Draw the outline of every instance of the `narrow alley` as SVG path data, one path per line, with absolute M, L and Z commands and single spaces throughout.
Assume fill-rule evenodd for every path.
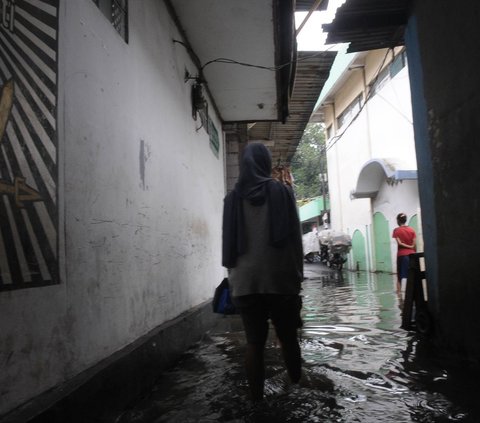
M 480 80 L 476 72 L 480 57 L 480 9 L 478 1 L 400 0 L 2 0 L 0 5 L 0 423 L 305 422 L 480 422 L 480 402 L 477 398 L 480 371 L 479 258 L 480 206 Z M 234 189 L 241 172 L 242 155 L 249 145 L 260 143 L 270 151 L 276 177 L 294 184 L 303 230 L 323 227 L 348 234 L 352 245 L 342 273 L 312 262 L 306 266 L 301 344 L 305 375 L 298 386 L 289 386 L 274 334 L 268 341 L 266 401 L 250 405 L 243 365 L 244 337 L 238 316 L 223 317 L 211 312 L 212 293 L 227 273 L 223 263 L 223 199 Z M 400 212 L 415 232 L 415 250 L 424 255 L 428 300 L 424 315 L 429 339 L 400 328 L 402 317 L 393 274 L 400 244 L 392 238 Z M 318 128 L 318 143 L 306 143 L 320 155 L 304 155 L 305 180 L 313 181 L 312 193 L 302 193 L 295 155 L 311 123 Z M 286 230 L 294 213 L 271 214 Z
M 480 409 L 477 398 L 477 377 L 452 366 L 451 362 L 441 359 L 427 343 L 413 334 L 400 329 L 401 317 L 394 285 L 394 275 L 332 271 L 321 264 L 306 264 L 303 294 L 303 314 L 304 326 L 301 332 L 301 345 L 304 363 L 304 376 L 299 386 L 289 386 L 274 335 L 269 337 L 266 354 L 267 372 L 266 399 L 263 403 L 254 405 L 247 400 L 247 386 L 243 369 L 243 333 L 238 316 L 220 317 L 215 328 L 207 333 L 199 343 L 185 353 L 175 367 L 165 372 L 148 395 L 133 407 L 125 411 L 118 423 L 187 422 L 475 422 L 480 421 Z

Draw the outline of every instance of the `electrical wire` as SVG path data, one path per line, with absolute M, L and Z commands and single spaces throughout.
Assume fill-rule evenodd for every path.
M 377 96 L 382 99 L 388 104 L 411 125 L 413 125 L 413 121 L 411 120 L 409 116 L 405 115 L 400 109 L 386 98 L 384 97 L 379 93 L 377 93 Z M 395 84 L 392 84 L 391 87 L 397 101 L 400 101 L 399 97 Z M 408 78 L 408 75 L 401 78 L 405 78 L 409 79 Z M 400 56 L 403 52 L 403 51 L 399 53 Z
M 344 129 L 341 134 L 335 136 L 331 139 L 326 151 L 330 150 L 343 136 L 349 128 L 354 122 L 358 117 L 370 99 L 373 95 L 374 91 L 370 89 L 365 98 L 365 100 L 355 115 Z M 371 83 L 373 86 L 377 80 L 379 75 L 383 68 L 387 58 L 390 52 L 394 53 L 393 48 L 389 48 L 386 53 L 376 73 L 374 78 Z
M 265 66 L 259 65 L 238 61 L 233 59 L 220 57 L 212 60 L 208 61 L 199 68 L 202 73 L 206 66 L 215 63 L 231 64 L 236 65 L 266 70 L 270 71 L 275 72 L 293 64 L 300 62 L 319 56 L 324 53 L 327 52 L 336 47 L 336 45 L 332 45 L 326 49 L 304 57 L 290 61 L 280 65 L 276 66 Z M 193 53 L 193 50 L 185 43 L 179 40 L 173 39 L 173 42 L 183 45 L 187 50 Z
M 322 55 L 324 53 L 329 51 L 335 47 L 335 44 L 326 49 L 304 57 L 290 61 L 280 65 L 271 67 L 247 63 L 225 58 L 219 58 L 211 60 L 205 63 L 201 68 L 202 71 L 207 65 L 214 63 L 219 63 L 234 64 L 248 67 L 252 67 L 272 71 L 277 71 L 282 69 L 293 64 L 308 60 L 315 57 Z
M 396 112 L 402 117 L 410 124 L 413 125 L 413 122 L 409 117 L 399 110 L 399 108 L 390 101 L 383 96 L 379 93 L 375 94 L 380 98 L 386 103 Z
M 258 65 L 237 61 L 232 59 L 224 58 L 217 58 L 207 62 L 201 67 L 201 71 L 203 71 L 205 67 L 211 64 L 216 63 L 233 64 L 247 67 L 251 67 L 261 69 L 272 71 L 276 71 L 286 66 L 288 64 L 281 65 L 277 67 L 273 67 Z M 288 65 L 290 64 L 289 62 Z

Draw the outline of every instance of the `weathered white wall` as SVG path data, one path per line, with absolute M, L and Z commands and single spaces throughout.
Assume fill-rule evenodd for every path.
M 372 158 L 394 158 L 400 161 L 406 165 L 408 169 L 417 169 L 416 160 L 411 106 L 410 87 L 407 67 L 404 67 L 398 74 L 382 87 L 379 93 L 373 96 L 368 103 L 368 110 L 370 117 L 370 133 L 372 149 Z
M 349 195 L 356 187 L 358 176 L 363 165 L 370 159 L 367 132 L 366 115 L 362 112 L 343 135 L 332 147 L 327 150 L 329 189 L 331 209 L 331 216 L 332 228 L 337 230 L 344 231 L 348 228 L 352 228 L 351 234 L 356 227 L 364 225 L 370 222 L 371 218 L 370 203 L 370 199 L 364 199 L 352 200 Z
M 166 321 L 210 298 L 214 287 L 223 275 L 220 256 L 222 199 L 224 195 L 223 141 L 218 159 L 211 151 L 207 132 L 191 118 L 190 83 L 184 83 L 184 72 L 196 73 L 184 47 L 172 42 L 172 38 L 180 38 L 163 2 L 155 0 L 131 1 L 129 7 L 129 44 L 125 43 L 91 0 L 60 1 L 59 100 L 59 174 L 61 285 L 0 293 L 0 340 L 10 354 L 2 358 L 0 414 L 86 369 Z M 212 118 L 221 138 L 221 124 L 210 107 Z

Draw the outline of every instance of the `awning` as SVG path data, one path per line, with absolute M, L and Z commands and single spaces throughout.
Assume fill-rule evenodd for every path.
M 392 185 L 404 180 L 417 180 L 417 170 L 413 169 L 409 166 L 401 163 L 397 160 L 389 159 L 372 159 L 365 163 L 360 172 L 357 180 L 357 184 L 355 190 L 351 192 L 351 198 L 355 199 L 362 198 L 375 198 L 381 186 L 384 181 Z
M 327 200 L 325 206 L 323 202 L 324 201 L 323 197 L 318 197 L 313 199 L 299 208 L 299 214 L 300 220 L 303 224 L 303 222 L 312 221 L 322 214 L 322 211 L 329 209 L 329 203 Z

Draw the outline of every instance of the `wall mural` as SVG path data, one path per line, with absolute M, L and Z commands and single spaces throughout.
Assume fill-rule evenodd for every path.
M 0 291 L 50 285 L 58 282 L 57 234 L 58 230 L 57 185 L 57 151 L 56 124 L 57 100 L 58 0 L 0 0 Z

